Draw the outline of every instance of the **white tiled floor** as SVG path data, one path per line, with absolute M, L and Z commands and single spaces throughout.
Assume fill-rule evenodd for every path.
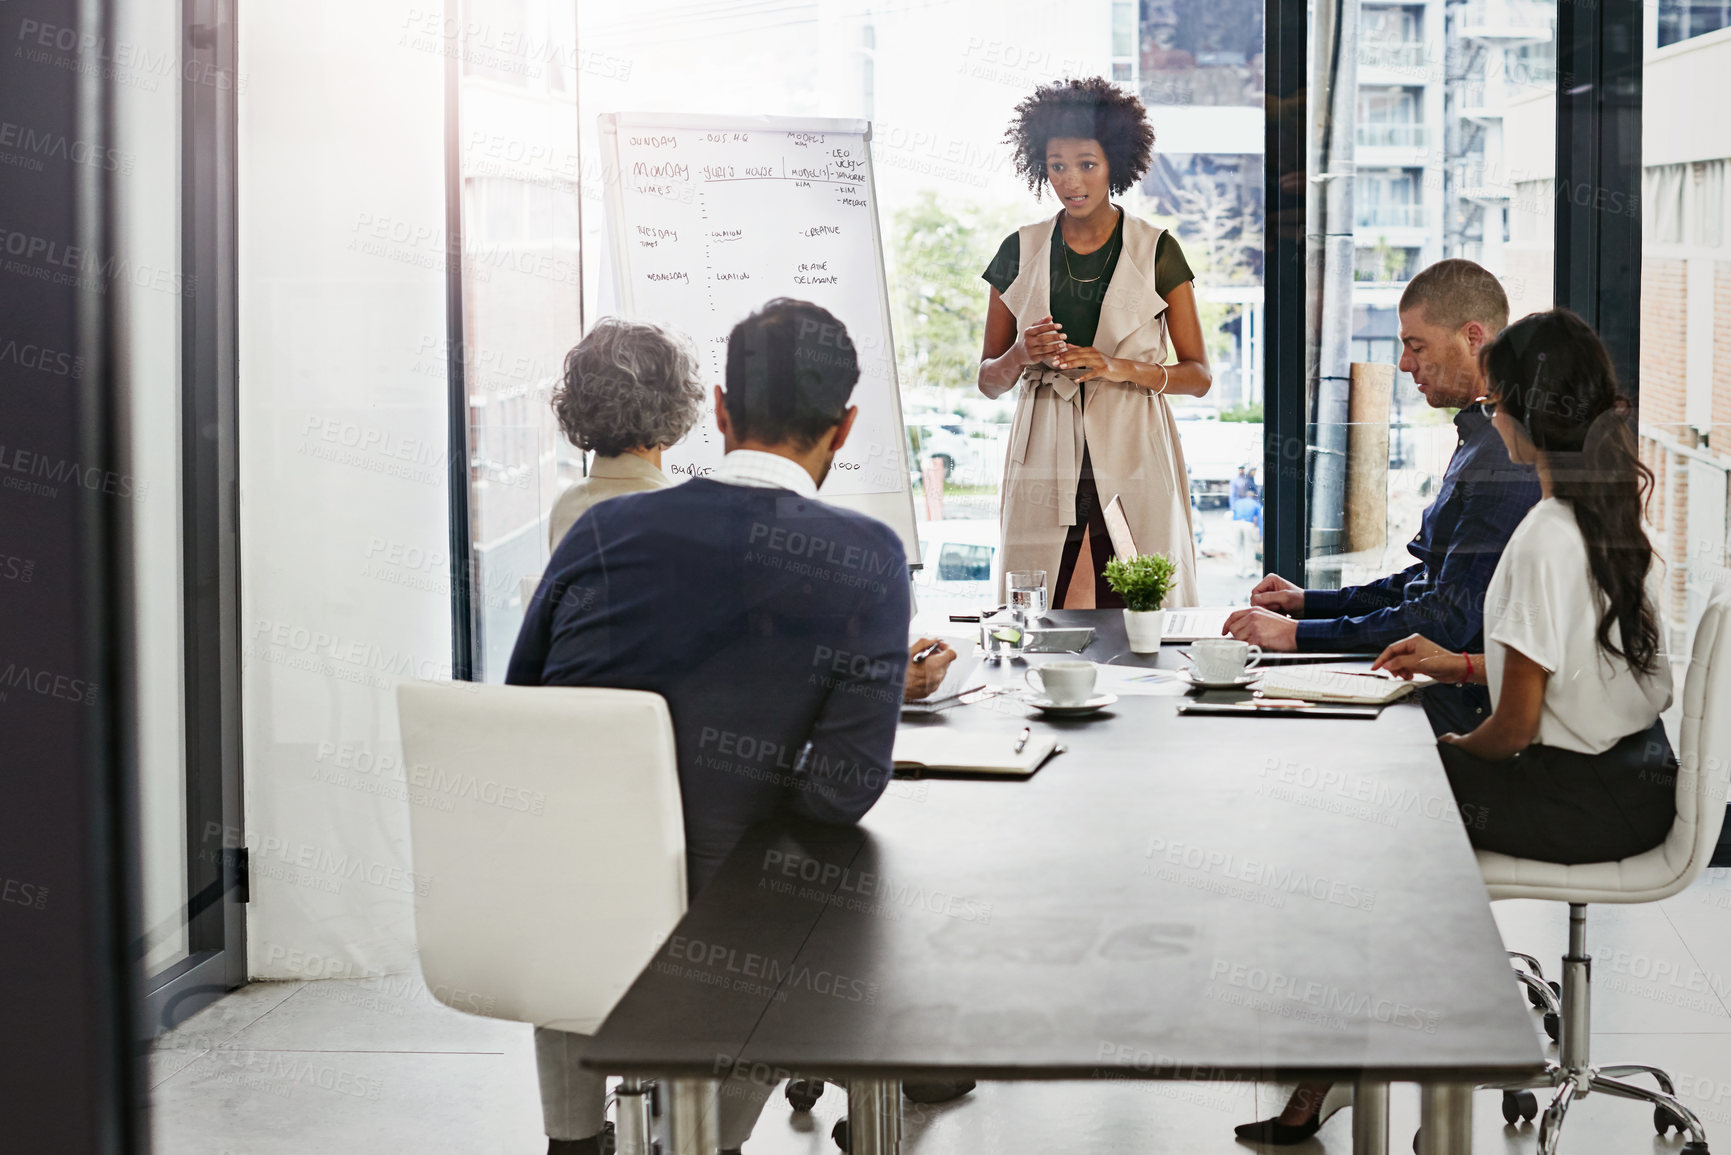
M 152 1106 L 158 1155 L 314 1155 L 352 1151 L 369 1155 L 529 1155 L 543 1150 L 530 1030 L 526 1026 L 463 1015 L 434 1003 L 412 975 L 377 980 L 255 984 L 218 1002 L 160 1041 L 152 1060 Z M 1600 1062 L 1639 1061 L 1667 1067 L 1722 1149 L 1731 1152 L 1731 870 L 1715 870 L 1682 895 L 1652 906 L 1590 908 L 1588 941 L 1594 962 L 1593 1053 Z M 909 1155 L 1244 1152 L 1230 1125 L 1267 1115 L 1284 1099 L 1284 1088 L 1254 1084 L 1101 1082 L 985 1085 L 961 1101 L 937 1107 L 907 1106 Z M 1594 1095 L 1572 1107 L 1562 1146 L 1571 1155 L 1676 1152 L 1680 1139 L 1657 1140 L 1641 1105 Z M 831 1155 L 830 1126 L 843 1111 L 844 1095 L 832 1088 L 809 1117 L 793 1115 L 777 1094 L 746 1149 L 748 1155 Z M 1566 907 L 1511 901 L 1495 908 L 1507 945 L 1539 956 L 1549 971 L 1566 941 Z M 1535 1151 L 1535 1129 L 1504 1127 L 1496 1092 L 1482 1092 L 1475 1102 L 1477 1152 Z M 1402 1086 L 1394 1092 L 1392 1152 L 1404 1151 L 1417 1120 L 1416 1091 Z M 1347 1155 L 1350 1125 L 1342 1115 L 1293 1155 Z

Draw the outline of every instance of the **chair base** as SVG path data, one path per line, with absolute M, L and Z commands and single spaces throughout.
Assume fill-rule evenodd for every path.
M 1696 1114 L 1676 1099 L 1674 1085 L 1669 1075 L 1661 1069 L 1639 1064 L 1614 1064 L 1571 1070 L 1552 1062 L 1545 1073 L 1530 1080 L 1493 1084 L 1491 1088 L 1511 1092 L 1553 1087 L 1557 1091 L 1539 1121 L 1538 1155 L 1555 1155 L 1566 1114 L 1576 1099 L 1597 1092 L 1649 1103 L 1654 1106 L 1655 1130 L 1662 1136 L 1672 1128 L 1687 1134 L 1688 1140 L 1681 1149 L 1681 1155 L 1709 1155 L 1706 1133 Z M 1620 1076 L 1650 1074 L 1659 1086 L 1651 1088 L 1624 1081 Z
M 1488 1085 L 1505 1092 L 1503 1115 L 1509 1124 L 1533 1118 L 1536 1101 L 1518 1093 L 1539 1088 L 1555 1088 L 1555 1094 L 1539 1121 L 1539 1155 L 1555 1155 L 1568 1109 L 1577 1098 L 1597 1092 L 1653 1104 L 1655 1129 L 1661 1137 L 1673 1129 L 1688 1136 L 1681 1155 L 1708 1155 L 1707 1137 L 1698 1117 L 1675 1097 L 1674 1081 L 1663 1069 L 1643 1064 L 1594 1065 L 1590 1060 L 1590 959 L 1586 947 L 1586 903 L 1570 903 L 1569 948 L 1563 959 L 1562 982 L 1556 986 L 1545 981 L 1538 962 L 1529 955 L 1508 952 L 1532 1005 L 1544 1012 L 1546 1032 L 1558 1042 L 1560 1061 L 1548 1063 L 1546 1071 L 1533 1079 Z M 1649 1075 L 1657 1085 L 1655 1089 L 1627 1082 L 1624 1076 Z

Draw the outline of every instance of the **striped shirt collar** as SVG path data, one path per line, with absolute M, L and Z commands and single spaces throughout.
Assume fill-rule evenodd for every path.
M 786 489 L 800 496 L 815 499 L 818 488 L 805 468 L 788 458 L 771 453 L 740 449 L 726 454 L 720 467 L 709 479 L 719 482 L 749 487 Z

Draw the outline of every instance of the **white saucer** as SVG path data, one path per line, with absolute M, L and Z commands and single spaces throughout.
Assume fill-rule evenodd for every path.
M 1236 679 L 1222 682 L 1204 681 L 1194 669 L 1187 669 L 1181 672 L 1181 676 L 1196 688 L 1212 690 L 1237 689 L 1246 688 L 1254 684 L 1262 675 L 1264 671 L 1257 669 L 1247 670 Z
M 1110 693 L 1099 693 L 1078 703 L 1061 705 L 1052 702 L 1049 698 L 1027 691 L 1020 695 L 1020 700 L 1025 704 L 1052 716 L 1063 717 L 1077 717 L 1090 714 L 1114 703 L 1118 700 L 1118 696 Z

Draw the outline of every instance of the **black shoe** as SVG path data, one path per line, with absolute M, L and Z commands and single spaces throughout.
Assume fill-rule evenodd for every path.
M 1321 1127 L 1320 1117 L 1314 1116 L 1303 1124 L 1291 1125 L 1280 1123 L 1277 1117 L 1257 1122 L 1235 1126 L 1235 1135 L 1239 1140 L 1252 1143 L 1276 1146 L 1294 1145 L 1314 1136 Z
M 905 1080 L 902 1086 L 904 1096 L 910 1101 L 923 1104 L 934 1104 L 947 1102 L 959 1098 L 975 1089 L 977 1081 L 970 1079 L 951 1079 L 947 1080 Z
M 1311 1138 L 1330 1117 L 1343 1107 L 1351 1105 L 1351 1085 L 1336 1083 L 1326 1093 L 1318 1111 L 1304 1123 L 1291 1125 L 1280 1123 L 1277 1117 L 1253 1123 L 1235 1126 L 1235 1135 L 1240 1141 L 1273 1146 L 1293 1145 Z

